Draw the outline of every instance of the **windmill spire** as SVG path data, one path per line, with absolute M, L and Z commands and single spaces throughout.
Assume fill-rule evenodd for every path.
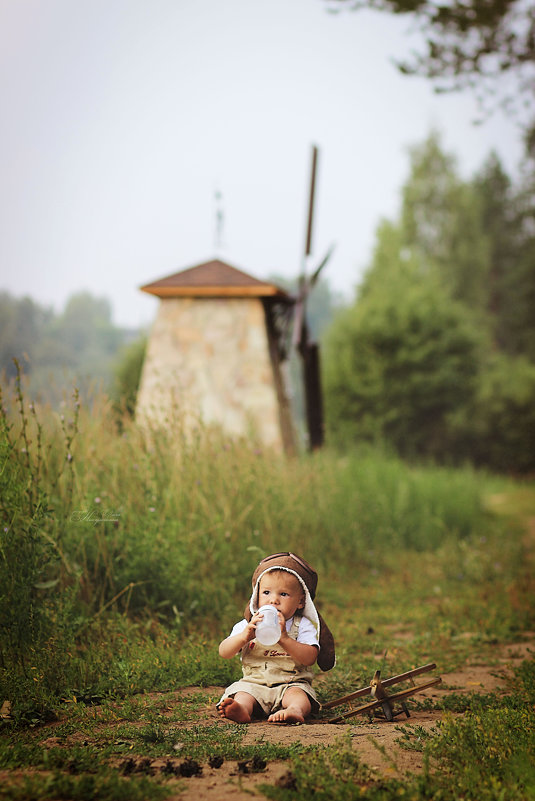
M 223 204 L 223 194 L 217 187 L 214 192 L 215 223 L 214 234 L 214 242 L 215 250 L 217 251 L 223 247 L 224 241 L 223 235 L 225 218 Z

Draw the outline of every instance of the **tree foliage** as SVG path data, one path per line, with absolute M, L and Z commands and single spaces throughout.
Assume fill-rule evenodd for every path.
M 432 0 L 329 0 L 331 10 L 369 8 L 397 15 L 407 16 L 416 22 L 421 32 L 424 43 L 421 52 L 397 64 L 403 73 L 422 75 L 434 81 L 438 92 L 467 88 L 477 88 L 481 98 L 500 93 L 505 104 L 516 107 L 518 99 L 523 99 L 523 105 L 529 109 L 535 95 L 535 8 L 529 0 L 452 0 L 437 3 Z M 504 75 L 514 79 L 514 89 L 502 88 L 501 79 Z
M 455 159 L 443 151 L 438 133 L 433 131 L 423 144 L 411 150 L 411 170 L 409 178 L 402 190 L 401 224 L 404 235 L 404 246 L 415 252 L 423 262 L 427 270 L 438 270 L 453 297 L 479 307 L 486 307 L 488 289 L 486 271 L 488 260 L 488 243 L 479 206 L 479 198 L 470 184 L 463 181 L 458 177 Z
M 488 244 L 488 262 L 485 277 L 488 287 L 488 308 L 494 343 L 497 348 L 513 356 L 523 355 L 535 362 L 535 250 L 535 173 L 527 173 L 520 187 L 514 187 L 495 154 L 491 154 L 472 182 L 478 197 L 483 228 Z
M 510 358 L 501 353 L 492 353 L 480 370 L 475 393 L 467 405 L 459 409 L 456 427 L 460 435 L 456 447 L 459 454 L 477 464 L 490 466 L 502 472 L 529 473 L 535 469 L 535 365 L 523 357 Z
M 388 282 L 380 290 L 378 283 L 353 307 L 337 318 L 328 335 L 325 374 L 329 430 L 333 441 L 341 444 L 360 439 L 391 444 L 402 456 L 435 456 L 452 448 L 449 419 L 459 407 L 470 401 L 475 391 L 475 383 L 482 344 L 481 336 L 468 309 L 463 304 L 454 301 L 435 276 L 423 276 L 414 266 L 398 262 L 393 268 Z
M 94 297 L 88 292 L 77 293 L 69 298 L 63 310 L 58 315 L 26 297 L 17 299 L 5 292 L 0 294 L 0 370 L 9 380 L 15 376 L 16 370 L 13 359 L 17 359 L 23 365 L 33 393 L 45 400 L 55 401 L 61 396 L 65 383 L 75 382 L 82 392 L 86 392 L 95 381 L 106 386 L 110 383 L 115 360 L 120 347 L 132 337 L 131 333 L 115 326 L 112 321 L 111 305 L 107 299 Z
M 28 297 L 16 300 L 6 292 L 1 292 L 0 297 L 0 370 L 4 370 L 8 379 L 14 378 L 17 372 L 13 359 L 17 359 L 22 363 L 28 363 L 35 352 L 46 328 L 53 316 L 52 312 L 41 307 Z
M 535 319 L 532 311 L 535 292 L 535 232 L 525 199 L 526 188 L 515 189 L 495 156 L 490 157 L 478 175 L 468 182 L 460 179 L 453 159 L 442 152 L 438 135 L 433 132 L 426 142 L 412 150 L 410 174 L 402 191 L 401 209 L 397 221 L 383 220 L 378 227 L 374 254 L 353 306 L 336 318 L 328 334 L 325 363 L 325 382 L 329 433 L 332 441 L 341 444 L 361 439 L 384 441 L 402 454 L 455 461 L 468 459 L 501 470 L 535 470 L 535 348 Z

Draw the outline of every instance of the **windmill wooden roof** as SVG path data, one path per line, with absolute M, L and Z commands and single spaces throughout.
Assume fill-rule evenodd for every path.
M 142 286 L 141 290 L 161 298 L 180 297 L 277 297 L 280 301 L 292 302 L 292 298 L 281 288 L 273 284 L 261 281 L 246 273 L 220 260 L 213 260 L 173 274 Z

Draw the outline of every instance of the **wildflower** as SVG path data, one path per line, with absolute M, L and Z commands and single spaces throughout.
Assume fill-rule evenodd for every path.
M 94 498 L 94 502 L 97 504 L 100 504 L 101 502 L 101 498 L 98 496 Z
M 66 457 L 68 462 L 71 462 L 73 457 L 72 457 L 71 453 L 67 453 L 67 456 Z
M 156 511 L 155 508 L 156 507 L 149 507 L 149 512 L 153 513 L 154 512 Z

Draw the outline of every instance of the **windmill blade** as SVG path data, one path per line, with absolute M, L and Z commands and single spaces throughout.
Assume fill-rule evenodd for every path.
M 306 317 L 306 307 L 307 297 L 332 253 L 334 247 L 330 248 L 323 260 L 318 266 L 310 279 L 307 276 L 307 265 L 311 255 L 318 152 L 318 148 L 314 145 L 312 151 L 312 157 L 306 237 L 301 276 L 299 280 L 299 285 L 294 308 L 294 326 L 292 340 L 293 347 L 298 350 L 301 357 L 303 373 L 305 409 L 310 451 L 321 447 L 323 440 L 323 412 L 320 373 L 319 348 L 317 344 L 309 341 L 309 332 Z
M 305 309 L 307 297 L 317 281 L 322 270 L 328 262 L 332 255 L 336 245 L 332 244 L 325 256 L 312 275 L 309 280 L 303 275 L 300 280 L 300 287 L 295 301 L 294 312 L 294 326 L 292 340 L 293 347 L 298 347 L 304 345 L 307 339 L 306 313 Z
M 314 272 L 311 277 L 307 287 L 307 293 L 314 286 L 318 279 L 319 275 L 330 259 L 335 248 L 335 244 L 333 243 L 328 250 L 324 258 Z
M 305 253 L 305 257 L 310 257 L 312 245 L 312 233 L 313 227 L 314 205 L 317 165 L 318 157 L 318 149 L 316 145 L 313 145 L 312 153 L 311 176 L 310 180 L 309 203 L 306 240 Z
M 312 238 L 314 210 L 316 179 L 318 156 L 318 147 L 313 144 L 312 152 L 307 223 L 305 245 L 302 267 L 302 273 L 299 279 L 299 284 L 294 311 L 294 327 L 292 339 L 292 343 L 294 347 L 298 347 L 304 343 L 307 338 L 306 325 L 306 299 L 310 289 L 310 285 L 307 279 L 306 273 L 307 261 L 310 256 L 312 248 Z

